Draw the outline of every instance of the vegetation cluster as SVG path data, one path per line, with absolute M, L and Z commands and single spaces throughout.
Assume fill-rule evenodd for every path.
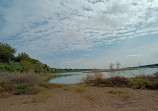
M 10 95 L 21 95 L 25 94 L 30 95 L 36 95 L 33 98 L 33 102 L 38 101 L 38 100 L 41 101 L 41 99 L 46 97 L 48 96 L 43 96 L 43 94 L 47 94 L 48 90 L 54 88 L 59 88 L 64 86 L 66 85 L 62 85 L 50 83 L 48 82 L 49 78 L 54 77 L 54 75 L 46 74 L 29 73 L 11 72 L 1 72 L 0 75 L 0 98 L 12 96 Z
M 27 72 L 44 73 L 60 73 L 76 71 L 81 71 L 78 69 L 62 69 L 52 68 L 45 64 L 44 64 L 38 60 L 32 58 L 27 54 L 23 52 L 19 54 L 17 55 L 19 56 L 15 56 L 16 50 L 16 49 L 11 47 L 9 44 L 5 43 L 0 43 L 0 72 L 10 71 L 11 72 Z M 87 69 L 82 69 L 85 70 Z
M 93 75 L 87 75 L 87 77 L 83 79 L 84 83 L 85 83 L 92 86 L 110 87 L 127 87 L 137 89 L 147 89 L 154 90 L 158 89 L 158 72 L 154 74 L 149 76 L 150 75 L 142 75 L 131 78 L 126 78 L 118 75 L 116 76 L 112 76 L 109 78 L 103 78 L 101 72 L 96 70 L 92 72 L 95 74 Z
M 37 94 L 39 95 L 35 96 L 34 101 L 38 100 L 40 96 L 42 99 L 43 95 L 42 97 L 41 95 L 45 93 L 47 89 L 50 89 L 55 87 L 59 87 L 59 85 L 52 84 L 48 82 L 50 79 L 55 77 L 55 75 L 49 73 L 54 73 L 65 72 L 68 70 L 61 69 L 51 68 L 45 64 L 42 63 L 38 60 L 32 58 L 27 54 L 23 52 L 21 53 L 17 56 L 15 56 L 16 50 L 17 49 L 12 48 L 9 44 L 5 43 L 0 43 L 0 97 L 7 97 L 13 95 L 31 94 L 32 95 Z

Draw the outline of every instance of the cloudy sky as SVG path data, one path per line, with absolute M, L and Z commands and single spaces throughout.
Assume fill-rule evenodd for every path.
M 52 67 L 61 68 L 104 68 L 108 66 L 108 64 L 118 61 L 124 66 L 135 66 L 139 65 L 148 64 L 158 63 L 158 0 L 0 0 L 0 42 L 7 43 L 11 44 L 11 46 L 17 49 L 17 54 L 21 52 L 25 52 L 29 54 L 32 58 L 38 59 L 42 62 L 47 64 Z

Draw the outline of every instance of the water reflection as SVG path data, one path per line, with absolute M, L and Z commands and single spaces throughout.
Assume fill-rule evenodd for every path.
M 51 80 L 50 81 L 51 83 L 66 84 L 75 84 L 81 82 L 82 82 L 83 78 L 85 78 L 88 73 L 84 72 L 72 72 L 68 73 L 64 73 L 58 74 Z M 158 72 L 158 68 L 141 68 L 143 69 L 136 70 L 120 71 L 115 72 L 115 75 L 119 75 L 125 77 L 129 77 L 127 78 L 132 77 L 133 77 L 144 74 L 145 75 L 150 75 L 156 72 Z M 104 77 L 106 78 L 111 77 L 110 72 L 102 72 L 103 76 Z

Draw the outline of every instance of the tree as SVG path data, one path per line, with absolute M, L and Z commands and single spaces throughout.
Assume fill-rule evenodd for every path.
M 7 62 L 11 60 L 14 60 L 14 55 L 16 51 L 16 50 L 9 45 L 10 44 L 4 43 L 0 43 L 0 62 Z
M 20 65 L 24 68 L 24 72 L 33 72 L 34 70 L 34 64 L 31 63 L 31 62 L 24 60 L 23 59 L 20 63 Z
M 21 53 L 16 57 L 16 61 L 19 62 L 23 60 L 30 61 L 31 59 L 28 54 L 27 54 L 23 52 Z

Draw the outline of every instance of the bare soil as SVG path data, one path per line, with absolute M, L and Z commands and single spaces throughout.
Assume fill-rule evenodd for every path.
M 16 95 L 6 98 L 1 98 L 0 101 L 0 111 L 158 111 L 158 91 L 150 90 L 140 90 L 125 88 L 115 88 L 99 87 L 95 87 L 80 85 L 69 85 L 71 86 L 67 86 L 60 88 L 56 88 L 49 90 L 50 94 L 49 98 L 41 102 L 32 102 L 32 98 L 34 95 Z M 132 95 L 132 97 L 127 99 L 124 99 L 114 94 L 110 94 L 107 90 L 118 90 L 125 91 Z M 86 89 L 84 91 L 78 92 L 74 90 L 77 87 Z

